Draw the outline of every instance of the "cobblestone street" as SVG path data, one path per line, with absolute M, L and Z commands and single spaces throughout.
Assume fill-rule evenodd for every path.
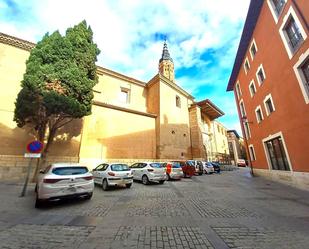
M 49 205 L 41 209 L 34 209 L 34 186 L 30 185 L 26 197 L 19 197 L 23 184 L 7 183 L 1 183 L 0 226 L 0 248 L 12 249 L 21 248 L 107 248 L 111 249 L 132 248 L 143 248 L 147 249 L 160 248 L 176 249 L 181 248 L 213 248 L 220 249 L 231 248 L 284 249 L 299 248 L 304 249 L 309 247 L 309 193 L 263 179 L 259 177 L 251 178 L 248 169 L 240 169 L 233 171 L 224 171 L 220 174 L 196 176 L 191 179 L 185 179 L 146 186 L 135 181 L 131 189 L 119 188 L 108 191 L 103 191 L 100 186 L 96 186 L 93 198 L 89 201 L 85 200 L 69 201 Z

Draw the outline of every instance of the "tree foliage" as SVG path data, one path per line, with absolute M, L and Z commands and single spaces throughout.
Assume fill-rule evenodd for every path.
M 93 32 L 85 20 L 72 28 L 67 29 L 66 34 L 63 36 L 57 31 L 50 35 L 47 33 L 39 43 L 31 50 L 29 58 L 26 63 L 26 70 L 21 84 L 22 88 L 19 93 L 15 105 L 14 119 L 19 127 L 30 125 L 36 131 L 37 139 L 45 143 L 45 149 L 43 154 L 47 153 L 49 147 L 53 140 L 57 130 L 64 125 L 74 119 L 80 118 L 91 114 L 91 106 L 93 97 L 93 93 L 92 89 L 98 81 L 95 63 L 100 52 L 97 46 L 93 41 Z

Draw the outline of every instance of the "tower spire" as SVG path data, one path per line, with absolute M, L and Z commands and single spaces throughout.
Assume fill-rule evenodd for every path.
M 163 48 L 163 49 L 161 58 L 159 62 L 161 62 L 163 60 L 171 60 L 169 61 L 173 62 L 172 58 L 170 56 L 167 45 L 166 38 L 166 36 L 164 41 Z
M 174 66 L 173 61 L 168 50 L 166 38 L 166 35 L 165 37 L 163 47 L 162 55 L 159 61 L 159 72 L 164 76 L 170 80 L 174 82 Z

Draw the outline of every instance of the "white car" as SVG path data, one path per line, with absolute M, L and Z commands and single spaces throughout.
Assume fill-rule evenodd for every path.
M 132 165 L 129 167 L 132 169 L 133 175 L 134 180 L 138 180 L 141 181 L 145 185 L 149 184 L 151 182 L 158 182 L 161 184 L 165 183 L 166 177 L 166 173 L 165 169 L 162 164 L 163 163 L 151 162 L 140 162 Z
M 209 162 L 203 162 L 203 169 L 205 174 L 211 174 L 215 172 L 214 169 L 213 165 Z
M 97 184 L 102 185 L 103 190 L 108 190 L 110 186 L 114 186 L 125 185 L 129 189 L 132 185 L 133 181 L 133 177 L 131 169 L 129 168 L 127 164 L 119 163 L 115 163 L 107 164 L 109 163 L 105 163 L 98 165 L 92 172 L 92 173 L 94 177 L 94 182 Z
M 36 198 L 35 207 L 39 208 L 46 201 L 53 200 L 57 200 L 66 198 L 83 197 L 87 199 L 91 199 L 93 193 L 94 187 L 93 175 L 89 173 L 87 167 L 82 165 L 76 164 L 60 163 L 52 164 L 45 168 L 45 170 L 41 170 L 38 177 L 36 187 L 35 186 Z
M 163 167 L 165 168 L 166 172 L 167 180 L 175 179 L 180 180 L 183 176 L 183 171 L 181 166 L 181 162 L 173 161 L 175 162 L 171 162 L 163 163 Z

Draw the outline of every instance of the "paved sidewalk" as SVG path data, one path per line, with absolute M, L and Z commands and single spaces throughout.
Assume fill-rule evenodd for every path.
M 125 248 L 143 248 L 147 249 L 162 248 L 176 249 L 181 248 L 210 248 L 223 249 L 227 248 L 288 249 L 299 248 L 304 249 L 309 248 L 309 192 L 302 191 L 277 183 L 271 182 L 259 177 L 251 178 L 248 169 L 240 169 L 236 171 L 227 171 L 220 174 L 197 176 L 179 181 L 166 182 L 162 185 L 154 184 L 145 186 L 140 183 L 134 183 L 131 189 L 119 188 L 105 192 L 97 185 L 93 198 L 89 201 L 81 200 L 54 204 L 38 210 L 34 208 L 34 185 L 30 186 L 26 197 L 19 197 L 23 184 L 0 183 L 0 248 L 12 249 L 21 248 L 87 248 L 91 249 L 98 248 L 118 249 Z

